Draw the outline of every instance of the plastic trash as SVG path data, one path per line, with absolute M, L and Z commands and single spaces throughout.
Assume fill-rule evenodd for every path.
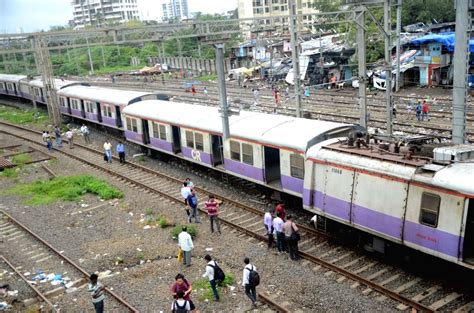
M 0 302 L 0 310 L 2 311 L 7 310 L 9 306 L 8 305 L 6 302 Z

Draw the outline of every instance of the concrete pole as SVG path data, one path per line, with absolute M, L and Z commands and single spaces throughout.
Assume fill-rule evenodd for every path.
M 106 62 L 104 53 L 104 49 L 102 45 L 101 47 L 101 51 L 103 64 L 103 67 L 106 67 Z
M 365 7 L 360 7 L 361 11 L 357 13 L 357 34 L 356 34 L 358 57 L 358 67 L 359 95 L 359 99 L 358 99 L 360 118 L 360 126 L 367 128 L 367 112 L 366 89 L 366 82 L 367 78 L 366 71 L 366 36 L 364 27 L 365 25 Z
M 86 38 L 87 48 L 89 60 L 90 66 L 90 70 L 92 74 L 94 74 L 94 70 L 92 58 L 90 49 L 89 44 L 87 36 Z
M 219 87 L 219 92 L 221 111 L 222 122 L 223 138 L 224 141 L 230 138 L 229 121 L 228 114 L 228 107 L 226 89 L 225 83 L 224 62 L 224 43 L 220 44 L 215 44 L 216 52 L 216 67 L 218 79 Z
M 471 25 L 468 13 L 468 1 L 456 0 L 456 19 L 455 42 L 455 48 L 453 61 L 454 67 L 453 94 L 453 119 L 452 142 L 456 144 L 462 144 L 465 142 L 466 124 L 466 119 L 467 103 L 466 99 L 467 87 L 467 76 L 469 57 L 468 46 Z
M 391 0 L 385 0 L 384 5 L 384 29 L 386 34 L 385 39 L 385 59 L 386 67 L 385 69 L 386 79 L 386 128 L 388 136 L 391 136 L 393 132 L 392 101 L 392 84 L 391 80 L 392 76 L 391 55 L 391 23 L 390 19 L 391 15 Z
M 396 39 L 397 37 L 396 46 L 396 58 L 397 62 L 396 71 L 396 92 L 398 92 L 400 88 L 400 58 L 401 26 L 401 16 L 402 4 L 402 0 L 398 0 L 397 4 L 396 19 Z
M 182 57 L 182 50 L 181 41 L 178 37 L 176 40 L 177 40 L 177 44 L 178 52 L 179 57 Z
M 296 117 L 301 117 L 302 104 L 301 91 L 300 71 L 299 56 L 298 43 L 297 32 L 297 28 L 296 7 L 295 0 L 289 0 L 290 16 L 290 31 L 291 35 L 290 40 L 291 40 L 292 58 L 292 62 L 294 81 L 294 85 L 296 105 Z

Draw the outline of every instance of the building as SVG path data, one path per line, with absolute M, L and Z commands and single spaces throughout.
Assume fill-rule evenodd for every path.
M 178 21 L 189 18 L 188 1 L 186 0 L 169 0 L 162 4 L 163 16 L 163 21 L 171 21 L 175 20 Z
M 288 0 L 238 0 L 238 10 L 239 18 L 253 18 L 270 17 L 290 14 Z M 320 12 L 312 7 L 313 0 L 295 0 L 296 4 L 297 14 L 314 14 Z M 303 16 L 300 21 L 304 24 L 312 22 L 312 16 Z M 288 18 L 283 18 L 277 22 L 284 24 L 288 24 Z M 262 20 L 264 21 L 261 23 L 270 24 L 271 20 Z
M 72 0 L 71 3 L 73 7 L 73 17 L 76 28 L 83 28 L 87 25 L 94 26 L 101 26 L 108 23 L 121 23 L 132 20 L 139 20 L 138 0 Z

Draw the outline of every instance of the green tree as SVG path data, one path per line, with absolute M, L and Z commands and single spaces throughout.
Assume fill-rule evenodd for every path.
M 453 22 L 455 19 L 454 0 L 404 0 L 402 8 L 402 25 L 408 25 L 418 23 L 418 22 L 431 23 L 435 20 L 440 23 L 445 22 Z

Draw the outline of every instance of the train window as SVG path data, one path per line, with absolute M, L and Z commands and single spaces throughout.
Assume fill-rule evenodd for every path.
M 41 95 L 40 92 L 39 88 L 34 88 L 34 92 L 35 96 L 40 96 Z
M 242 162 L 251 165 L 253 165 L 253 149 L 252 145 L 248 144 L 242 143 Z
M 186 143 L 187 147 L 194 149 L 194 143 L 193 132 L 191 131 L 186 131 Z
M 204 151 L 203 142 L 203 135 L 199 133 L 194 133 L 195 137 L 195 149 L 197 150 Z
M 127 130 L 138 133 L 138 128 L 137 121 L 138 120 L 134 119 L 127 117 L 126 120 Z
M 159 124 L 154 122 L 152 122 L 153 136 L 155 138 L 160 138 L 159 133 Z
M 104 116 L 112 118 L 112 111 L 110 107 L 109 106 L 105 106 L 104 104 L 103 109 L 103 114 Z
M 290 157 L 290 175 L 295 178 L 304 179 L 304 157 L 298 154 L 291 154 Z
M 95 112 L 94 111 L 93 104 L 91 102 L 87 101 L 85 103 L 85 108 L 86 112 L 91 113 Z
M 439 211 L 441 198 L 438 195 L 424 192 L 422 195 L 420 213 L 420 223 L 429 226 L 433 227 L 437 227 Z
M 239 142 L 233 141 L 231 139 L 230 144 L 231 159 L 236 161 L 240 162 L 240 144 Z
M 9 83 L 7 83 L 7 89 L 11 91 L 15 90 L 14 89 L 13 84 Z
M 161 124 L 159 124 L 159 135 L 161 140 L 165 140 L 167 139 L 166 136 L 166 129 L 165 125 Z

